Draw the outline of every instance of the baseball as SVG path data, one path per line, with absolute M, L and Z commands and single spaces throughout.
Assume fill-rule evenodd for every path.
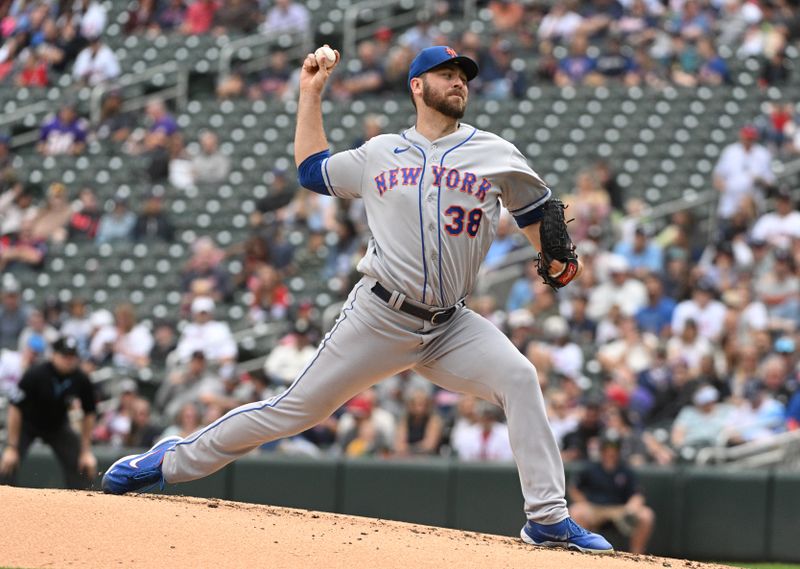
M 315 52 L 315 56 L 318 61 L 327 61 L 326 67 L 331 67 L 336 61 L 336 56 L 334 50 L 326 45 L 318 48 Z

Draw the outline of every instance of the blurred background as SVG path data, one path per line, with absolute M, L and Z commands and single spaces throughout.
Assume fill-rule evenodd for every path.
M 667 511 L 678 480 L 692 489 L 691 471 L 736 482 L 719 503 L 737 503 L 757 481 L 765 507 L 745 515 L 773 520 L 755 545 L 742 545 L 741 558 L 775 558 L 783 472 L 795 496 L 800 468 L 800 272 L 800 69 L 800 12 L 790 0 L 593 0 L 589 1 L 253 0 L 0 0 L 0 443 L 5 408 L 26 368 L 49 359 L 51 345 L 61 333 L 77 338 L 83 368 L 91 376 L 99 409 L 92 439 L 97 456 L 115 457 L 132 447 L 147 447 L 164 434 L 188 435 L 240 404 L 280 394 L 311 359 L 353 283 L 369 235 L 362 203 L 325 197 L 298 188 L 292 154 L 299 63 L 315 46 L 327 43 L 343 52 L 322 106 L 333 151 L 353 148 L 379 133 L 401 131 L 414 123 L 405 82 L 410 61 L 421 48 L 445 43 L 480 63 L 465 121 L 513 142 L 568 208 L 569 227 L 586 269 L 581 279 L 556 294 L 538 281 L 531 249 L 509 215 L 503 218 L 468 305 L 499 327 L 536 366 L 570 479 L 570 496 L 585 524 L 613 528 L 631 549 L 687 553 L 692 543 L 667 532 L 664 519 L 685 520 L 686 511 Z M 485 473 L 514 473 L 502 410 L 443 390 L 409 371 L 357 396 L 317 428 L 259 450 L 265 456 L 309 457 L 340 472 L 349 459 L 373 456 L 384 462 L 364 468 L 463 468 L 494 462 Z M 592 471 L 630 473 L 631 484 L 608 497 Z M 507 520 L 485 527 L 450 514 L 426 522 L 504 532 Z M 41 484 L 57 478 L 30 467 L 20 483 Z M 643 490 L 664 484 L 662 500 Z M 71 419 L 80 423 L 81 407 L 76 404 Z

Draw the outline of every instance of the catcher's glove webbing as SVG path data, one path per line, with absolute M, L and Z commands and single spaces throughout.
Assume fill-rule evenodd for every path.
M 567 206 L 557 199 L 552 199 L 541 206 L 542 216 L 540 224 L 541 251 L 537 259 L 537 270 L 544 282 L 556 290 L 565 286 L 577 276 L 578 266 L 578 257 L 575 251 L 575 247 L 568 233 L 564 212 Z M 550 263 L 555 260 L 559 261 L 564 264 L 563 270 L 555 275 L 550 274 Z

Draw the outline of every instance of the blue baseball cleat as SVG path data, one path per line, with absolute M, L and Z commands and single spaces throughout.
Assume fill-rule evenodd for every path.
M 527 543 L 533 545 L 571 549 L 586 553 L 605 554 L 614 552 L 612 545 L 600 535 L 586 530 L 569 518 L 560 522 L 547 525 L 529 521 L 523 527 L 520 533 L 522 540 Z
M 102 489 L 105 493 L 119 495 L 135 491 L 145 491 L 160 483 L 162 489 L 164 482 L 161 467 L 165 453 L 174 447 L 182 438 L 178 436 L 172 436 L 163 439 L 156 443 L 151 449 L 144 453 L 125 456 L 111 465 L 105 473 L 102 480 Z

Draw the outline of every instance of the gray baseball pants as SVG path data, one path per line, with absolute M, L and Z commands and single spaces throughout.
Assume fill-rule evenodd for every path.
M 410 368 L 443 388 L 456 392 L 471 394 L 501 406 L 506 414 L 512 450 L 518 467 L 527 518 L 547 525 L 567 518 L 564 471 L 557 444 L 548 423 L 542 394 L 535 368 L 494 325 L 469 309 L 461 307 L 447 323 L 436 325 L 395 310 L 370 292 L 375 279 L 364 277 L 352 290 L 337 321 L 322 342 L 314 358 L 284 393 L 270 399 L 241 406 L 180 442 L 165 455 L 162 468 L 167 483 L 185 482 L 209 475 L 262 444 L 300 433 L 324 420 L 351 398 L 387 377 Z

